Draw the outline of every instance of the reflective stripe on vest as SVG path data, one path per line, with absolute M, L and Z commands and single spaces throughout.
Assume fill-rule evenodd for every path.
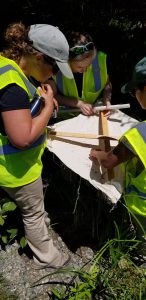
M 134 127 L 137 128 L 137 129 L 139 133 L 142 137 L 145 143 L 146 143 L 146 123 L 144 122 L 145 123 L 140 123 Z
M 146 193 L 144 193 L 138 190 L 134 185 L 131 185 L 127 187 L 125 191 L 126 194 L 131 194 L 129 193 L 134 192 L 141 197 L 145 199 L 142 200 L 145 200 L 146 198 Z
M 95 91 L 97 91 L 101 88 L 101 84 L 100 69 L 98 59 L 98 55 L 97 57 L 96 55 L 92 63 L 92 67 L 94 79 Z
M 0 155 L 7 155 L 19 153 L 33 148 L 38 146 L 42 144 L 43 144 L 46 139 L 46 134 L 45 134 L 43 135 L 42 135 L 29 147 L 25 149 L 19 149 L 14 147 L 13 145 L 9 144 L 4 145 L 0 147 Z
M 33 98 L 36 92 L 36 89 L 27 78 L 24 77 L 22 73 L 21 75 L 21 72 L 20 72 L 12 66 L 11 65 L 7 65 L 5 66 L 0 68 L 0 75 L 2 75 L 10 70 L 13 70 L 17 72 L 18 74 L 19 72 L 19 74 L 27 88 L 29 90 L 32 97 Z
M 141 122 L 143 123 L 139 123 L 135 126 L 126 132 L 123 136 L 124 136 L 135 151 L 136 155 L 131 159 L 127 162 L 127 160 L 123 165 L 125 169 L 123 170 L 126 176 L 125 177 L 125 186 L 124 199 L 125 197 L 126 204 L 130 210 L 134 213 L 144 216 L 146 216 L 146 188 L 145 190 L 146 184 L 146 157 L 145 153 L 146 143 L 146 132 L 145 134 L 146 126 L 146 122 Z M 138 159 L 140 159 L 144 167 L 144 168 L 139 170 L 138 167 Z
M 101 86 L 100 68 L 99 66 L 98 57 L 99 56 L 96 56 L 93 61 L 92 64 L 93 75 L 94 79 L 95 91 L 96 91 L 100 90 Z M 63 77 L 61 72 L 59 71 L 56 76 L 56 80 L 59 91 L 63 94 L 64 93 L 63 88 Z

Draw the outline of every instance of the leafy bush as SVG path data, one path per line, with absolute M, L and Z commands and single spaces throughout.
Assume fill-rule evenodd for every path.
M 18 232 L 18 228 L 11 228 L 11 223 L 10 225 L 9 219 L 10 213 L 11 213 L 16 210 L 17 206 L 14 201 L 10 200 L 11 199 L 4 197 L 6 198 L 1 199 L 0 202 L 0 241 L 2 245 L 5 245 L 11 243 L 16 237 L 17 239 Z M 25 238 L 23 235 L 20 239 L 19 243 L 22 249 L 23 248 L 25 247 L 27 243 Z

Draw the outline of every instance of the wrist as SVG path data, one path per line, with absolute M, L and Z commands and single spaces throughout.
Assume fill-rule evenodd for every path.
M 106 96 L 103 100 L 104 105 L 106 106 L 110 106 L 111 104 L 111 99 L 107 97 Z
M 76 107 L 79 108 L 81 107 L 82 101 L 81 100 L 77 100 Z

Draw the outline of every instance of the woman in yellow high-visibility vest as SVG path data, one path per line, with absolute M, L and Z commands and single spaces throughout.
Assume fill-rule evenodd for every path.
M 123 168 L 125 176 L 125 181 L 124 186 L 123 197 L 126 203 L 128 210 L 133 216 L 133 221 L 135 225 L 138 239 L 141 241 L 139 253 L 141 254 L 144 261 L 146 264 L 146 121 L 142 121 L 144 122 L 140 122 L 129 130 L 122 136 L 118 145 L 111 152 L 98 151 L 94 149 L 91 150 L 90 157 L 93 160 L 98 160 L 105 168 L 109 169 L 114 167 L 122 163 Z M 137 63 L 133 71 L 132 80 L 125 85 L 121 89 L 122 93 L 129 93 L 136 98 L 142 108 L 146 110 L 146 57 L 145 57 Z
M 100 101 L 108 106 L 110 104 L 112 87 L 107 73 L 106 54 L 102 52 L 97 50 L 90 35 L 86 33 L 76 32 L 72 31 L 67 34 L 66 35 L 70 48 L 69 53 L 69 63 L 75 78 L 70 79 L 65 77 L 61 72 L 58 72 L 54 78 L 57 88 L 57 95 L 56 97 L 60 105 L 63 105 L 72 107 L 79 108 L 84 115 L 94 115 L 94 109 L 93 105 Z
M 58 68 L 68 77 L 72 77 L 72 73 L 68 65 L 69 46 L 65 37 L 61 31 L 56 27 L 45 24 L 41 24 L 31 25 L 28 29 L 21 23 L 13 23 L 7 29 L 5 35 L 7 46 L 0 55 L 0 185 L 16 202 L 21 212 L 23 220 L 26 238 L 33 254 L 34 261 L 37 267 L 60 267 L 68 262 L 69 257 L 58 251 L 49 237 L 47 226 L 49 222 L 47 215 L 44 208 L 43 187 L 41 178 L 42 166 L 41 158 L 46 144 L 46 126 L 52 114 L 53 109 L 57 102 L 54 98 L 52 89 L 48 84 L 44 84 L 44 90 L 40 87 L 37 89 L 31 82 L 29 78 L 33 78 L 38 82 L 45 83 L 48 78 L 55 74 Z M 31 114 L 31 102 L 33 98 L 41 95 L 42 107 L 38 114 L 33 118 Z

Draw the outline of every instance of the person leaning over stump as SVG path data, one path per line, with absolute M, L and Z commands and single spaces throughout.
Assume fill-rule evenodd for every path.
M 146 264 L 146 121 L 139 122 L 139 123 L 123 134 L 123 135 L 120 139 L 119 143 L 112 151 L 108 152 L 103 151 L 99 150 L 91 149 L 90 155 L 90 159 L 97 162 L 107 169 L 111 169 L 120 164 L 122 164 L 125 176 L 124 182 L 124 186 L 123 197 L 127 206 L 128 210 L 131 214 L 137 237 L 140 242 L 140 244 L 137 251 L 140 255 Z M 146 110 L 146 57 L 145 57 L 137 63 L 134 68 L 132 78 L 129 82 L 122 87 L 121 92 L 124 93 L 129 93 L 132 97 L 136 98 L 142 108 Z
M 57 27 L 46 24 L 38 24 L 32 25 L 25 29 L 24 23 L 18 22 L 8 26 L 5 33 L 5 38 L 7 45 L 3 50 L 0 56 L 0 185 L 16 202 L 21 212 L 24 225 L 25 233 L 28 244 L 33 253 L 34 262 L 38 268 L 49 267 L 63 267 L 69 260 L 69 256 L 58 251 L 49 237 L 47 226 L 50 221 L 44 208 L 43 186 L 41 177 L 42 167 L 41 157 L 44 151 L 46 142 L 46 126 L 52 114 L 54 106 L 58 104 L 54 98 L 52 89 L 46 82 L 48 78 L 53 76 L 59 69 L 67 77 L 72 78 L 72 73 L 68 63 L 69 48 L 68 43 L 64 35 Z M 43 104 L 39 114 L 32 118 L 30 107 L 31 102 L 35 96 L 40 96 Z M 44 83 L 44 90 L 41 86 L 36 88 L 29 78 L 33 78 L 38 82 Z
M 71 79 L 64 76 L 60 71 L 53 77 L 55 81 L 57 89 L 57 93 L 56 97 L 60 105 L 65 105 L 76 108 L 80 109 L 83 114 L 89 116 L 95 114 L 94 104 L 101 102 L 108 107 L 110 105 L 112 93 L 112 86 L 107 73 L 107 56 L 103 51 L 98 51 L 94 43 L 92 37 L 88 33 L 72 31 L 69 31 L 66 35 L 69 45 L 69 64 L 72 70 L 74 77 Z

